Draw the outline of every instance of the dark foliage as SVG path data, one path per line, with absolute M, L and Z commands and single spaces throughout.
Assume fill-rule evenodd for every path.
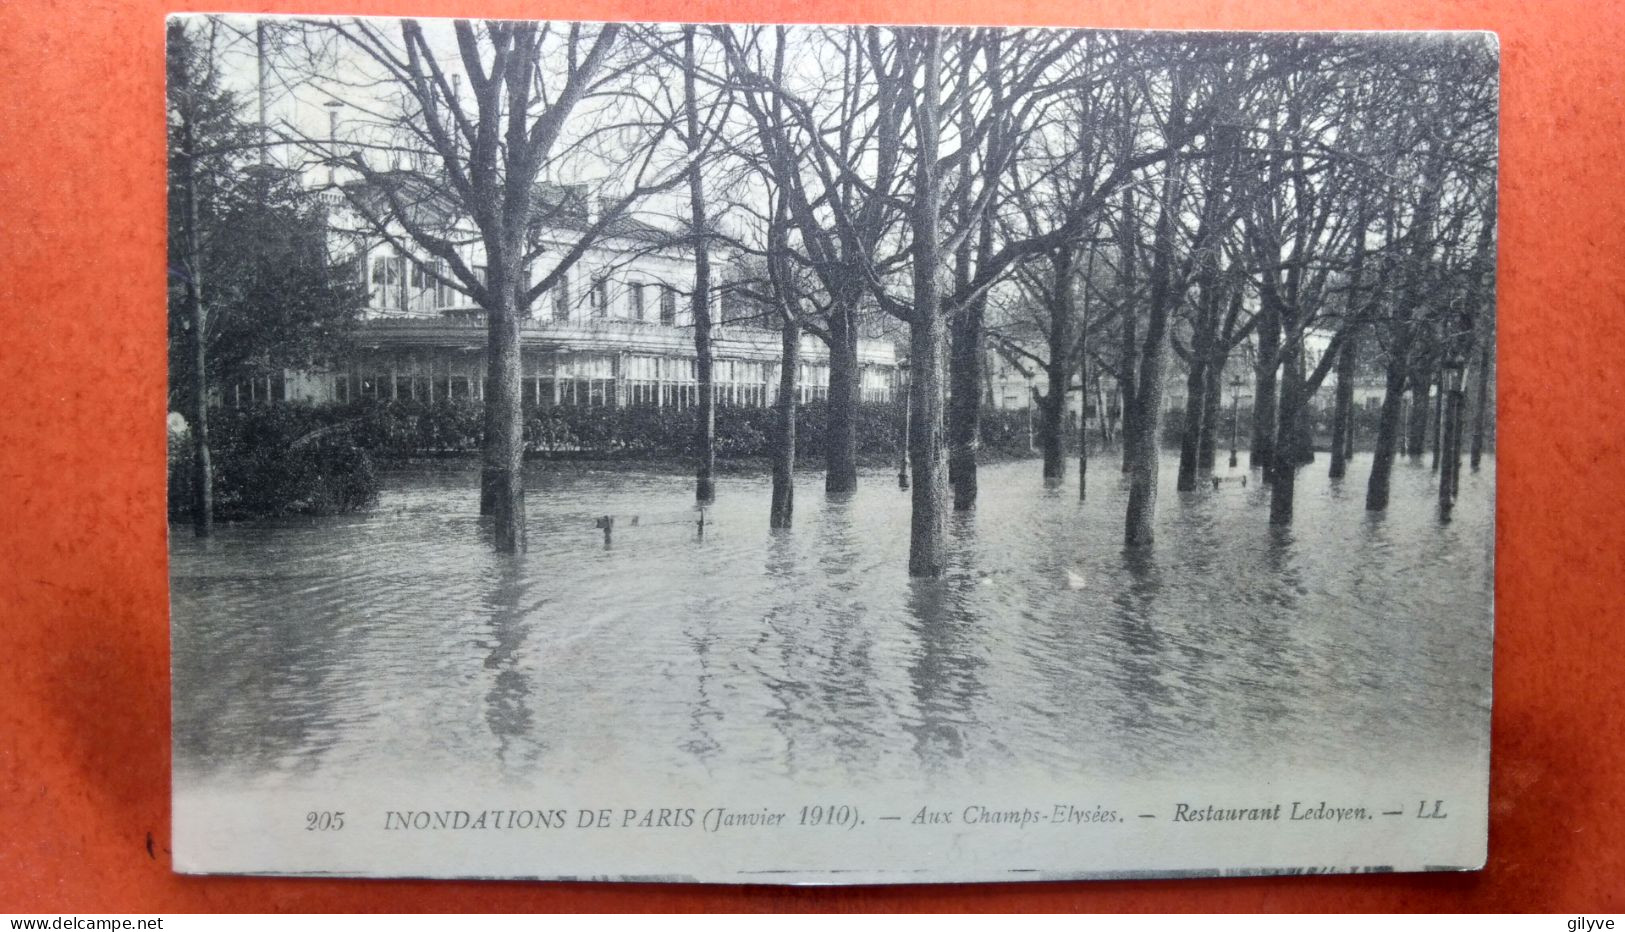
M 373 456 L 351 431 L 352 423 L 325 410 L 283 405 L 238 409 L 219 409 L 211 416 L 211 437 L 214 455 L 215 510 L 219 519 L 232 520 L 299 514 L 326 515 L 349 512 L 370 505 L 377 497 L 378 479 Z M 171 434 L 168 467 L 169 507 L 171 518 L 185 519 L 191 500 L 190 446 L 184 435 Z

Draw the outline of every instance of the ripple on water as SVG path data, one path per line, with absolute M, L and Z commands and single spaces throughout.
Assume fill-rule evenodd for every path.
M 519 560 L 494 555 L 472 510 L 474 474 L 463 467 L 394 471 L 376 507 L 360 515 L 227 526 L 208 542 L 172 536 L 176 769 L 182 779 L 281 782 L 412 769 L 482 780 L 564 778 L 600 767 L 703 776 L 725 771 L 856 779 L 917 774 L 978 777 L 1016 766 L 1109 778 L 1313 767 L 1370 775 L 1400 757 L 1419 763 L 1488 754 L 1493 465 L 1466 476 L 1452 522 L 1436 520 L 1430 471 L 1401 461 L 1388 514 L 1363 512 L 1364 458 L 1353 464 L 1359 485 L 1329 483 L 1320 464 L 1301 471 L 1296 524 L 1285 534 L 1266 527 L 1267 497 L 1256 484 L 1174 495 L 1167 461 L 1153 552 L 1126 554 L 1119 543 L 1125 494 L 1114 475 L 1095 473 L 1083 504 L 1071 486 L 1045 488 L 1033 462 L 984 466 L 978 511 L 949 521 L 950 573 L 935 583 L 905 578 L 907 501 L 888 472 L 868 475 L 850 498 L 827 500 L 815 473 L 800 478 L 794 531 L 768 530 L 766 478 L 723 478 L 702 540 L 694 533 L 689 479 L 652 474 L 534 469 L 527 480 L 532 550 Z M 592 519 L 602 514 L 646 516 L 605 547 Z

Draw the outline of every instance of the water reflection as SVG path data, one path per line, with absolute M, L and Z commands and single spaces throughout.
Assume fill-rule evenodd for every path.
M 865 475 L 856 493 L 821 497 L 821 476 L 804 475 L 794 529 L 769 531 L 766 478 L 723 478 L 703 540 L 692 525 L 692 480 L 683 476 L 537 469 L 530 477 L 531 550 L 521 561 L 493 557 L 472 511 L 475 472 L 445 468 L 393 473 L 376 509 L 344 518 L 225 526 L 212 542 L 172 537 L 176 779 L 292 783 L 323 776 L 433 770 L 453 779 L 531 781 L 604 769 L 710 778 L 718 773 L 784 774 L 836 784 L 908 773 L 947 777 L 1019 767 L 1114 778 L 1263 771 L 1304 761 L 1353 773 L 1372 773 L 1394 760 L 1452 763 L 1482 755 L 1487 724 L 1493 461 L 1467 475 L 1449 524 L 1436 522 L 1434 481 L 1425 465 L 1395 464 L 1392 507 L 1384 516 L 1364 512 L 1362 495 L 1334 488 L 1318 466 L 1300 471 L 1296 525 L 1270 529 L 1267 488 L 1234 483 L 1161 498 L 1155 549 L 1125 551 L 1120 540 L 1127 487 L 1104 474 L 1081 504 L 1067 485 L 1043 482 L 1036 461 L 985 467 L 977 511 L 949 516 L 947 577 L 911 583 L 904 573 L 909 499 L 888 469 Z M 641 513 L 605 550 L 594 517 Z M 1364 476 L 1370 460 L 1357 456 L 1350 476 Z
M 489 652 L 484 659 L 484 668 L 494 674 L 486 698 L 486 720 L 497 741 L 497 756 L 505 767 L 511 770 L 532 764 L 538 749 L 534 743 L 527 741 L 532 732 L 534 718 L 530 699 L 533 689 L 530 675 L 520 667 L 520 650 L 526 639 L 533 615 L 523 603 L 526 592 L 525 574 L 519 561 L 500 558 L 494 562 L 486 608 L 489 614 L 488 639 Z M 509 757 L 516 743 L 523 749 L 517 760 Z
M 979 678 L 985 663 L 981 656 L 983 633 L 968 603 L 969 591 L 978 580 L 962 572 L 937 580 L 909 580 L 907 628 L 917 641 L 908 672 L 916 712 L 914 720 L 903 727 L 914 739 L 914 750 L 925 770 L 942 772 L 948 759 L 957 760 L 965 757 L 966 743 L 963 731 L 978 719 L 973 705 L 986 691 Z

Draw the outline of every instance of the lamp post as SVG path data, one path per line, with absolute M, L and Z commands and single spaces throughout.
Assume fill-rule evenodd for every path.
M 1443 461 L 1440 471 L 1439 496 L 1441 515 L 1447 517 L 1456 496 L 1460 426 L 1465 362 L 1459 355 L 1453 352 L 1444 361 L 1442 368 L 1445 397 L 1440 400 L 1446 405 L 1443 418 L 1442 435 L 1440 439 L 1441 454 Z
M 1239 403 L 1240 391 L 1244 384 L 1244 380 L 1238 375 L 1231 380 L 1229 384 L 1232 390 L 1232 433 L 1229 457 L 1229 467 L 1233 469 L 1238 466 L 1238 457 L 1237 452 L 1239 432 Z

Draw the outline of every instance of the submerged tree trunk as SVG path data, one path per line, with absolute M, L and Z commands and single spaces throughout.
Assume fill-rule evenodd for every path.
M 1485 447 L 1488 403 L 1490 367 L 1493 362 L 1492 340 L 1480 336 L 1481 344 L 1474 404 L 1474 421 L 1470 455 L 1470 466 L 1473 471 L 1478 471 Z
M 837 306 L 831 310 L 829 333 L 829 382 L 826 405 L 825 450 L 826 469 L 825 486 L 827 493 L 849 493 L 857 487 L 856 447 L 856 410 L 859 398 L 860 372 L 857 357 L 857 295 L 849 294 L 839 297 Z
M 1334 410 L 1331 435 L 1331 460 L 1328 477 L 1335 479 L 1342 479 L 1346 474 L 1349 452 L 1346 438 L 1352 430 L 1354 377 L 1357 348 L 1357 337 L 1350 333 L 1340 348 L 1336 366 L 1336 385 L 1334 399 Z
M 1279 355 L 1280 326 L 1278 314 L 1266 307 L 1259 310 L 1261 317 L 1257 330 L 1258 362 L 1255 371 L 1255 386 L 1249 454 L 1249 467 L 1262 470 L 1264 480 L 1269 482 L 1275 446 L 1277 411 L 1277 372 L 1280 364 Z
M 1201 435 L 1207 410 L 1207 367 L 1200 354 L 1193 347 L 1186 380 L 1186 397 L 1184 419 L 1181 434 L 1180 456 L 1176 484 L 1177 491 L 1191 491 L 1195 489 Z
M 1301 464 L 1301 427 L 1305 404 L 1303 361 L 1301 351 L 1295 348 L 1288 353 L 1282 369 L 1276 443 L 1267 472 L 1271 485 L 1271 497 L 1269 523 L 1273 525 L 1288 525 L 1292 523 L 1294 509 L 1296 473 Z
M 917 93 L 916 132 L 918 151 L 911 222 L 913 245 L 913 306 L 910 324 L 911 392 L 911 453 L 913 476 L 909 574 L 915 577 L 938 577 L 945 569 L 944 538 L 946 496 L 946 464 L 944 455 L 943 366 L 945 326 L 940 307 L 940 178 L 937 164 L 940 127 L 939 33 L 931 29 L 922 34 L 923 82 Z
M 1087 499 L 1087 476 L 1089 457 L 1088 453 L 1089 441 L 1087 425 L 1089 402 L 1090 373 L 1088 359 L 1087 329 L 1085 335 L 1080 341 L 1079 350 L 1079 374 L 1081 398 L 1078 428 L 1078 491 L 1080 502 Z M 1087 315 L 1082 323 L 1087 327 Z
M 953 319 L 950 372 L 950 403 L 948 432 L 950 481 L 953 489 L 953 508 L 957 511 L 974 510 L 979 490 L 977 458 L 980 430 L 980 389 L 984 372 L 983 340 L 987 302 L 985 296 L 980 296 L 966 304 Z M 982 236 L 987 240 L 990 227 L 983 223 Z M 987 255 L 991 247 L 984 243 L 982 255 Z
M 1180 491 L 1194 491 L 1200 464 L 1203 433 L 1211 434 L 1210 418 L 1215 408 L 1209 397 L 1213 381 L 1213 350 L 1218 338 L 1221 297 L 1219 287 L 1217 259 L 1206 249 L 1199 281 L 1200 292 L 1197 316 L 1194 322 L 1186 382 L 1186 401 L 1176 488 Z M 1212 206 L 1217 195 L 1210 195 L 1209 205 L 1204 207 L 1202 225 L 1203 230 L 1212 222 Z
M 1067 372 L 1048 371 L 1048 392 L 1042 400 L 1040 406 L 1042 439 L 1042 474 L 1046 480 L 1058 480 L 1064 478 L 1065 470 L 1064 427 Z
M 1445 458 L 1453 449 L 1458 420 L 1459 392 L 1451 391 L 1447 393 L 1441 392 L 1441 401 L 1439 408 L 1444 412 L 1440 420 L 1440 436 L 1435 446 L 1436 457 Z M 1454 501 L 1451 464 L 1446 460 L 1439 468 L 1438 496 L 1441 516 L 1448 517 Z
M 1355 452 L 1356 416 L 1351 409 L 1351 415 L 1348 421 L 1346 430 L 1341 440 L 1343 445 L 1345 460 L 1352 460 Z
M 1050 308 L 1049 359 L 1044 369 L 1046 377 L 1046 392 L 1040 407 L 1042 422 L 1043 478 L 1052 480 L 1064 478 L 1065 468 L 1064 441 L 1064 423 L 1067 392 L 1073 369 L 1070 357 L 1072 337 L 1071 326 L 1074 313 L 1074 257 L 1070 245 L 1058 250 L 1054 256 L 1054 305 Z
M 799 357 L 800 328 L 796 321 L 787 315 L 782 323 L 781 340 L 781 362 L 778 392 L 778 433 L 774 451 L 770 524 L 771 528 L 791 528 L 793 520 L 794 476 Z
M 1172 292 L 1170 257 L 1175 212 L 1178 208 L 1179 163 L 1171 159 L 1164 179 L 1153 242 L 1153 257 L 1147 326 L 1140 362 L 1132 416 L 1125 434 L 1125 446 L 1131 461 L 1130 482 L 1125 523 L 1125 546 L 1144 547 L 1154 543 L 1154 525 L 1158 472 L 1158 432 L 1167 345 L 1167 325 L 1172 305 L 1177 298 Z M 1175 95 L 1175 113 L 1182 111 L 1183 96 Z
M 1387 369 L 1385 387 L 1366 498 L 1366 509 L 1373 511 L 1385 510 L 1389 502 L 1391 473 L 1400 437 L 1400 417 L 1406 378 L 1403 362 L 1390 363 Z
M 957 511 L 974 510 L 978 493 L 977 450 L 979 444 L 980 392 L 983 364 L 983 334 L 986 306 L 985 293 L 957 308 L 951 318 L 950 338 L 948 418 L 948 476 L 953 495 L 953 508 Z M 957 202 L 955 206 L 956 220 L 963 230 L 975 225 L 978 234 L 974 244 L 979 251 L 979 260 L 986 261 L 992 249 L 992 225 L 984 219 L 976 218 L 970 195 L 974 175 L 971 160 L 961 162 Z M 972 278 L 972 237 L 963 235 L 954 253 L 954 287 L 956 293 L 965 293 Z M 960 98 L 961 133 L 975 132 L 970 96 Z
M 1430 432 L 1432 448 L 1431 470 L 1437 473 L 1440 469 L 1441 449 L 1445 440 L 1444 434 L 1446 429 L 1445 418 L 1447 403 L 1444 380 L 1443 370 L 1441 369 L 1435 380 L 1437 400 L 1434 406 Z
M 693 302 L 697 384 L 699 394 L 698 419 L 696 430 L 696 502 L 708 505 L 716 499 L 713 474 L 715 466 L 715 392 L 713 370 L 712 325 L 708 299 L 709 279 L 709 264 L 696 258 L 696 288 Z M 705 254 L 703 247 L 697 250 L 697 257 Z
M 1119 374 L 1119 389 L 1121 416 L 1119 435 L 1123 440 L 1122 461 L 1122 473 L 1130 473 L 1132 462 L 1127 440 L 1133 431 L 1132 418 L 1136 409 L 1137 376 L 1136 365 L 1139 349 L 1134 299 L 1135 247 L 1136 243 L 1135 224 L 1136 213 L 1132 187 L 1126 187 L 1123 192 L 1122 217 L 1117 231 L 1119 260 L 1123 307 L 1121 329 L 1121 348 Z
M 695 275 L 692 306 L 699 406 L 696 434 L 696 502 L 709 505 L 715 498 L 713 473 L 715 466 L 715 391 L 713 377 L 712 327 L 710 299 L 710 260 L 706 224 L 702 162 L 696 157 L 687 171 L 690 200 L 690 230 L 695 256 Z M 685 26 L 683 30 L 685 117 L 687 147 L 692 158 L 701 146 L 695 73 L 694 26 Z
M 1426 447 L 1426 437 L 1431 408 L 1429 396 L 1431 381 L 1412 376 L 1411 402 L 1405 447 L 1406 455 L 1412 458 L 1419 458 L 1424 454 Z
M 979 299 L 969 303 L 955 315 L 952 331 L 948 438 L 949 446 L 949 474 L 953 492 L 953 508 L 958 511 L 974 510 L 978 494 L 977 449 L 979 445 L 980 393 L 984 367 L 982 341 L 986 301 Z
M 526 549 L 526 521 L 523 476 L 523 426 L 521 404 L 522 369 L 518 311 L 505 257 L 503 261 L 492 262 L 492 289 L 499 297 L 499 306 L 488 313 L 488 384 L 484 401 L 488 413 L 482 484 L 482 509 L 488 504 L 493 519 L 495 546 L 499 552 L 518 553 Z M 518 255 L 519 243 L 512 243 L 509 256 Z
M 1223 357 L 1210 362 L 1206 367 L 1206 377 L 1204 391 L 1204 405 L 1200 431 L 1198 437 L 1197 467 L 1199 472 L 1211 472 L 1215 464 L 1216 435 L 1221 406 L 1222 377 L 1225 361 Z
M 911 526 L 909 574 L 916 577 L 937 577 L 944 571 L 944 534 L 947 484 L 944 451 L 942 353 L 944 338 L 942 320 L 933 316 L 915 320 L 911 328 L 910 346 L 911 356 L 909 454 L 911 474 Z

